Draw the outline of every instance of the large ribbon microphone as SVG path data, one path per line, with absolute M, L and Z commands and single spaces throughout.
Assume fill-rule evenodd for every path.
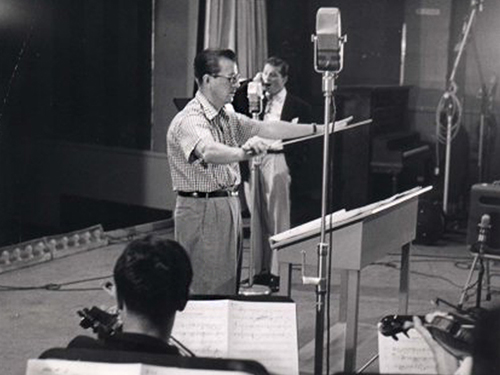
M 311 36 L 314 44 L 314 67 L 315 71 L 322 74 L 322 89 L 324 97 L 324 125 L 326 130 L 335 120 L 335 107 L 333 95 L 335 87 L 335 80 L 338 74 L 342 69 L 343 45 L 346 39 L 341 34 L 340 12 L 338 8 L 319 8 L 316 17 L 316 35 Z M 329 248 L 329 242 L 326 238 L 326 217 L 328 210 L 327 204 L 333 204 L 330 195 L 329 178 L 330 166 L 334 164 L 330 156 L 329 144 L 330 132 L 325 130 L 323 146 L 323 163 L 320 242 L 318 244 L 318 277 L 303 277 L 303 284 L 316 284 L 316 317 L 314 375 L 322 375 L 324 347 L 325 314 L 329 309 L 329 303 L 325 296 L 329 293 L 330 276 L 327 270 L 331 262 L 331 252 Z M 354 361 L 352 356 L 345 356 L 344 368 L 349 370 L 354 368 Z M 351 339 L 346 336 L 346 341 Z
M 252 115 L 252 116 L 256 115 L 258 116 L 262 111 L 263 90 L 262 83 L 258 82 L 250 81 L 248 84 L 247 92 L 247 96 L 249 104 L 249 111 Z
M 316 34 L 313 38 L 315 51 L 314 56 L 314 64 L 316 72 L 331 72 L 338 73 L 342 70 L 343 64 L 343 45 L 345 41 L 345 36 L 341 36 L 341 25 L 340 12 L 338 8 L 320 8 L 317 13 L 316 18 Z

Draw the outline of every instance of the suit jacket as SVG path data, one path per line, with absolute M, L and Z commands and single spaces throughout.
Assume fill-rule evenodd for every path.
M 310 105 L 301 99 L 287 92 L 281 115 L 281 120 L 286 121 L 291 121 L 296 118 L 298 118 L 300 123 L 310 123 L 312 120 L 312 111 Z M 246 80 L 237 91 L 233 100 L 233 106 L 236 112 L 244 114 L 250 117 L 248 100 L 247 96 L 248 82 L 251 82 Z
M 299 123 L 312 123 L 312 109 L 310 105 L 301 99 L 287 92 L 283 106 L 281 116 L 281 120 L 286 121 L 291 121 L 298 118 Z M 299 145 L 285 149 L 285 155 L 291 174 L 293 181 L 298 179 L 293 176 L 298 174 L 307 161 L 309 152 L 306 145 Z M 248 83 L 250 80 L 243 83 L 241 87 L 237 91 L 232 102 L 235 111 L 246 115 L 250 117 L 248 100 L 247 95 Z M 248 167 L 248 163 L 240 163 L 242 179 L 247 181 L 250 173 Z

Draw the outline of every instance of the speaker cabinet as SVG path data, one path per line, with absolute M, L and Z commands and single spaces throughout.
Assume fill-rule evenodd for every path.
M 478 224 L 480 223 L 482 215 L 489 214 L 491 221 L 491 228 L 489 234 L 488 244 L 491 248 L 500 249 L 500 184 L 489 184 L 483 183 L 473 185 L 471 189 L 467 236 L 467 244 L 471 245 L 477 241 L 478 237 Z

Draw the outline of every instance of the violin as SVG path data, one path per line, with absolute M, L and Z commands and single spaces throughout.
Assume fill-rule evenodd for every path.
M 435 315 L 430 322 L 427 322 L 424 316 L 419 316 L 422 323 L 429 331 L 433 338 L 449 352 L 457 358 L 461 358 L 471 355 L 473 339 L 472 332 L 475 322 L 474 318 L 449 313 L 445 315 Z M 408 331 L 414 326 L 413 321 L 413 316 L 409 315 L 387 315 L 381 319 L 378 325 L 379 332 L 385 336 L 391 336 L 394 340 L 398 340 L 397 334 L 403 333 L 408 337 Z

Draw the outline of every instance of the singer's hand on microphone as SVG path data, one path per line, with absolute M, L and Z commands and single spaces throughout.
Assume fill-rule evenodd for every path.
M 264 83 L 263 78 L 263 74 L 262 72 L 258 72 L 258 74 L 257 72 L 253 79 L 253 82 Z
M 269 81 L 264 80 L 264 76 L 263 72 L 257 72 L 253 79 L 253 82 L 260 83 L 265 91 L 267 90 L 267 89 L 270 85 Z

